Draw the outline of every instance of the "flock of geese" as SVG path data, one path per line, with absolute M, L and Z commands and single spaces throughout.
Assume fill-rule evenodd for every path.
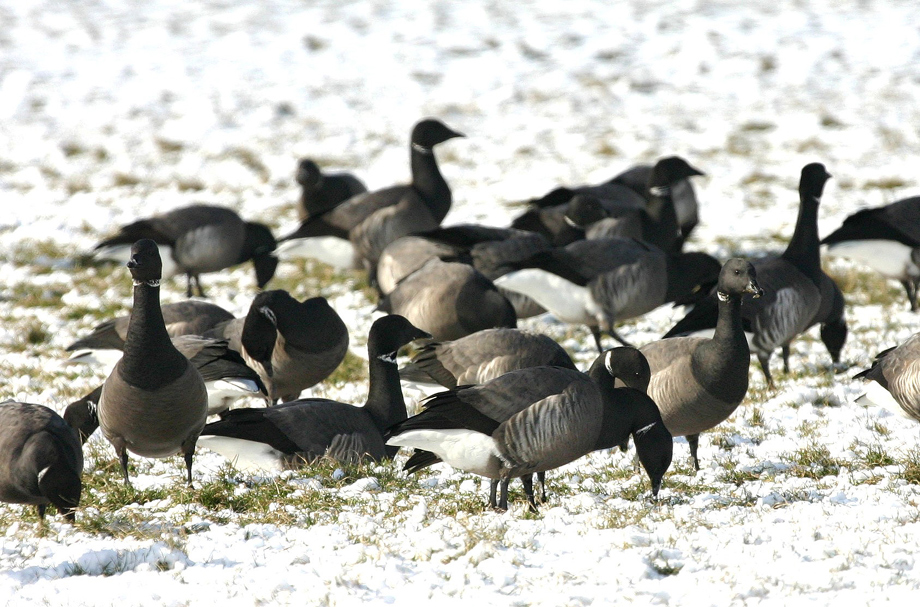
M 856 259 L 903 283 L 912 310 L 916 310 L 920 267 L 920 196 L 850 215 L 840 228 L 820 242 L 817 227 L 820 199 L 830 175 L 821 163 L 807 164 L 800 173 L 798 222 L 783 254 L 752 261 L 736 258 L 721 263 L 706 253 L 683 250 L 700 218 L 691 178 L 703 173 L 678 156 L 635 167 L 597 186 L 560 187 L 535 200 L 507 228 L 470 224 L 440 227 L 451 206 L 451 191 L 438 168 L 433 148 L 462 134 L 433 118 L 415 124 L 410 141 L 412 182 L 370 192 L 353 174 L 326 174 L 311 160 L 300 161 L 296 176 L 301 188 L 299 229 L 277 240 L 266 225 L 245 221 L 228 208 L 192 205 L 128 224 L 95 246 L 95 258 L 126 263 L 134 285 L 131 314 L 106 321 L 69 347 L 75 361 L 94 361 L 114 352 L 117 361 L 102 386 L 67 407 L 63 418 L 46 406 L 14 402 L 0 404 L 0 501 L 36 505 L 42 520 L 49 503 L 72 522 L 81 497 L 82 445 L 98 428 L 113 447 L 129 485 L 128 453 L 152 459 L 182 454 L 190 485 L 195 448 L 202 444 L 247 470 L 273 470 L 305 465 L 325 456 L 343 462 L 392 459 L 400 447 L 413 449 L 404 469 L 412 473 L 439 462 L 492 479 L 490 506 L 507 510 L 509 480 L 521 477 L 531 509 L 537 507 L 532 474 L 537 473 L 545 500 L 545 473 L 596 450 L 633 445 L 656 496 L 672 460 L 673 437 L 686 436 L 694 466 L 699 470 L 698 437 L 731 416 L 747 393 L 751 352 L 756 355 L 768 385 L 774 386 L 769 359 L 778 348 L 788 371 L 790 342 L 816 324 L 834 363 L 848 335 L 843 295 L 821 267 L 819 250 Z M 264 290 L 280 262 L 299 255 L 366 272 L 380 295 L 378 317 L 368 334 L 369 388 L 364 406 L 299 395 L 327 378 L 343 360 L 349 347 L 348 327 L 322 296 L 299 301 L 283 290 Z M 920 336 L 881 353 L 871 368 L 857 375 L 871 381 L 866 397 L 920 420 Z M 200 275 L 252 261 L 259 291 L 241 319 L 200 298 L 161 306 L 160 280 L 185 273 L 188 295 L 205 296 Z M 548 312 L 563 322 L 588 326 L 599 353 L 587 372 L 578 370 L 566 351 L 547 336 L 516 329 L 518 319 Z M 660 340 L 635 348 L 618 332 L 617 323 L 642 315 L 668 302 L 689 306 L 689 312 Z M 444 387 L 408 417 L 401 380 Z M 399 369 L 396 353 L 415 341 L 411 362 Z M 233 408 L 239 397 L 264 398 L 265 406 Z M 605 333 L 621 345 L 605 350 Z

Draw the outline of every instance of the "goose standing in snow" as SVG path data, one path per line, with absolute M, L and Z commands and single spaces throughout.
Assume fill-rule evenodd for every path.
M 171 341 L 165 327 L 159 301 L 160 281 L 162 267 L 157 242 L 143 238 L 133 245 L 128 265 L 134 282 L 134 303 L 124 345 L 124 355 L 104 382 L 98 404 L 98 419 L 101 430 L 118 455 L 126 484 L 130 484 L 128 473 L 128 450 L 143 457 L 162 458 L 180 453 L 185 457 L 188 484 L 192 483 L 192 462 L 197 438 L 205 424 L 208 406 L 208 398 L 204 380 L 191 362 L 177 350 Z
M 304 158 L 299 161 L 296 176 L 296 181 L 301 187 L 301 194 L 297 208 L 299 221 L 303 221 L 328 211 L 349 199 L 367 191 L 366 186 L 354 176 L 348 173 L 324 173 L 313 160 Z
M 911 197 L 880 207 L 864 209 L 846 218 L 840 227 L 822 240 L 821 244 L 828 245 L 827 254 L 853 259 L 869 266 L 887 278 L 898 280 L 905 290 L 911 311 L 918 311 L 918 286 L 920 282 L 920 197 Z
M 221 420 L 207 425 L 202 434 L 199 444 L 223 455 L 238 467 L 249 470 L 288 468 L 326 456 L 344 463 L 361 461 L 367 458 L 376 461 L 395 455 L 397 449 L 384 446 L 382 435 L 385 428 L 407 418 L 407 413 L 400 385 L 396 356 L 399 349 L 412 341 L 430 336 L 397 314 L 376 319 L 370 330 L 368 342 L 369 366 L 369 391 L 366 404 L 360 407 L 320 398 L 303 399 L 268 408 L 234 409 L 223 414 Z
M 231 348 L 239 352 L 250 367 L 256 370 L 268 390 L 269 400 L 286 402 L 297 398 L 302 391 L 318 383 L 330 375 L 344 359 L 349 343 L 348 330 L 341 318 L 324 297 L 315 297 L 299 302 L 285 290 L 263 291 L 254 298 L 247 315 L 218 325 L 205 335 L 228 340 Z
M 41 405 L 16 402 L 0 403 L 0 501 L 14 503 L 36 505 L 40 520 L 44 520 L 47 505 L 53 505 L 70 522 L 75 522 L 75 509 L 79 504 L 82 488 L 83 457 L 80 443 L 74 430 L 53 410 Z
M 204 296 L 199 275 L 224 269 L 251 260 L 255 269 L 257 286 L 261 290 L 273 276 L 279 260 L 273 254 L 276 244 L 269 228 L 260 223 L 243 221 L 233 210 L 224 207 L 204 205 L 192 205 L 137 221 L 122 227 L 118 234 L 97 244 L 94 249 L 94 258 L 102 260 L 126 261 L 132 244 L 141 239 L 151 239 L 161 247 L 160 255 L 163 262 L 163 279 L 183 272 L 187 277 L 187 297 L 193 296 L 193 283 L 199 296 Z
M 674 337 L 647 344 L 640 349 L 647 359 L 652 372 L 648 393 L 660 409 L 665 425 L 673 436 L 686 436 L 695 468 L 699 470 L 698 443 L 699 433 L 714 427 L 729 417 L 741 403 L 747 391 L 750 360 L 750 350 L 742 326 L 742 296 L 750 293 L 756 298 L 763 296 L 758 274 L 753 265 L 742 259 L 735 258 L 726 262 L 721 271 L 718 284 L 718 319 L 712 339 L 696 337 Z
M 796 337 L 817 322 L 832 322 L 832 330 L 836 331 L 834 338 L 841 344 L 842 298 L 834 303 L 836 288 L 829 285 L 832 280 L 821 270 L 817 220 L 818 210 L 825 183 L 830 177 L 822 163 L 812 163 L 802 169 L 799 187 L 800 205 L 794 232 L 782 256 L 753 261 L 759 283 L 765 291 L 765 297 L 747 302 L 741 310 L 746 326 L 751 332 L 751 347 L 757 356 L 769 387 L 775 387 L 768 363 L 775 348 L 782 348 L 784 361 L 788 361 L 789 345 Z M 715 327 L 717 312 L 716 292 L 712 292 L 707 299 L 695 306 L 687 315 L 665 334 L 665 338 Z M 831 300 L 827 309 L 841 311 L 824 319 L 820 318 L 823 294 Z M 846 329 L 844 324 L 842 338 L 846 338 Z
M 663 423 L 658 409 L 647 395 L 633 388 L 614 388 L 615 379 L 642 373 L 638 352 L 633 349 L 616 349 L 599 356 L 587 374 L 558 367 L 536 367 L 509 372 L 485 384 L 438 393 L 428 399 L 422 412 L 390 428 L 386 436 L 388 445 L 412 447 L 417 450 L 406 464 L 406 471 L 414 472 L 438 461 L 501 482 L 501 496 L 496 507 L 507 511 L 507 492 L 509 479 L 562 466 L 592 451 L 617 446 L 632 434 L 639 457 L 651 480 L 653 494 L 657 495 L 663 476 L 671 462 L 672 440 Z M 528 498 L 535 508 L 532 491 Z M 648 365 L 643 361 L 647 381 Z M 490 505 L 496 506 L 493 494 Z
M 293 257 L 315 258 L 340 268 L 350 268 L 362 265 L 373 270 L 383 248 L 400 236 L 437 227 L 449 211 L 452 200 L 450 189 L 440 172 L 433 151 L 434 146 L 453 138 L 464 136 L 435 119 L 427 118 L 414 125 L 410 141 L 411 183 L 368 192 L 353 197 L 324 213 L 308 217 L 297 230 L 281 239 L 278 252 L 282 258 Z

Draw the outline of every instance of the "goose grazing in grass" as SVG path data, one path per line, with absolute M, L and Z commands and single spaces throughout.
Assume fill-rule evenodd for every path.
M 192 205 L 131 223 L 119 229 L 119 233 L 97 244 L 93 255 L 95 259 L 125 262 L 133 244 L 140 239 L 151 239 L 161 247 L 160 254 L 163 264 L 163 279 L 183 272 L 187 277 L 187 296 L 191 297 L 196 289 L 199 296 L 204 296 L 199 276 L 205 273 L 214 272 L 252 260 L 258 288 L 263 288 L 274 275 L 278 260 L 273 254 L 276 244 L 270 229 L 261 223 L 245 222 L 232 210 L 224 207 L 204 205 Z
M 282 258 L 297 257 L 315 258 L 340 268 L 351 268 L 362 265 L 373 270 L 385 246 L 401 236 L 437 227 L 449 211 L 452 200 L 450 188 L 440 173 L 433 151 L 436 145 L 463 135 L 451 129 L 438 120 L 430 118 L 419 121 L 414 127 L 410 139 L 411 183 L 367 192 L 353 197 L 325 212 L 308 217 L 294 232 L 280 239 L 278 253 Z
M 629 345 L 616 331 L 614 323 L 640 316 L 666 303 L 688 296 L 703 285 L 712 284 L 718 275 L 720 265 L 715 259 L 703 253 L 680 253 L 667 255 L 660 249 L 645 242 L 632 239 L 606 238 L 578 241 L 564 247 L 542 252 L 514 265 L 520 269 L 495 279 L 496 286 L 528 296 L 563 322 L 588 325 L 599 351 L 603 351 L 601 330 L 607 330 L 620 344 Z
M 632 435 L 640 460 L 651 480 L 653 494 L 657 495 L 663 476 L 671 462 L 672 438 L 664 426 L 658 409 L 647 395 L 633 388 L 614 388 L 617 376 L 629 376 L 648 372 L 648 365 L 634 349 L 617 349 L 600 355 L 587 374 L 558 367 L 535 367 L 509 372 L 483 385 L 464 387 L 436 394 L 425 401 L 425 408 L 421 413 L 391 427 L 386 436 L 388 445 L 411 447 L 417 450 L 404 467 L 411 473 L 439 461 L 501 482 L 501 495 L 497 505 L 492 495 L 491 505 L 507 511 L 507 492 L 509 479 L 562 466 L 592 451 L 616 446 Z M 528 498 L 534 508 L 532 489 Z
M 376 461 L 395 455 L 397 449 L 385 446 L 382 434 L 386 428 L 406 418 L 407 414 L 400 385 L 396 356 L 399 349 L 412 341 L 430 336 L 397 314 L 377 319 L 370 329 L 368 343 L 369 365 L 369 391 L 366 404 L 362 407 L 319 398 L 303 399 L 268 408 L 234 409 L 223 414 L 221 420 L 207 425 L 202 434 L 199 444 L 224 456 L 240 468 L 250 470 L 275 470 L 293 467 L 326 456 L 341 462 L 354 462 L 370 459 Z
M 385 312 L 402 315 L 415 325 L 430 333 L 438 340 L 448 340 L 457 339 L 483 329 L 498 327 L 515 327 L 517 319 L 512 305 L 496 288 L 492 282 L 471 266 L 461 263 L 445 262 L 433 257 L 420 268 L 402 280 L 391 293 L 382 299 L 378 305 L 378 309 Z
M 884 350 L 878 354 L 870 367 L 854 376 L 854 379 L 859 378 L 870 381 L 866 393 L 858 398 L 857 402 L 868 401 L 914 421 L 920 421 L 920 334 L 914 334 L 901 345 Z
M 900 200 L 884 206 L 860 210 L 846 218 L 841 226 L 821 241 L 827 248 L 827 254 L 852 259 L 869 266 L 887 278 L 899 281 L 905 290 L 911 311 L 918 311 L 918 286 L 920 282 L 920 196 Z
M 234 319 L 233 314 L 217 305 L 203 301 L 191 299 L 185 301 L 160 305 L 167 332 L 171 337 L 186 335 L 200 335 L 219 324 Z M 130 314 L 104 321 L 96 326 L 90 334 L 70 344 L 65 350 L 73 353 L 67 362 L 76 363 L 99 363 L 110 357 L 102 351 L 108 350 L 112 351 L 112 365 L 120 357 L 128 327 Z
M 303 221 L 328 211 L 349 199 L 367 191 L 366 186 L 354 176 L 348 173 L 324 173 L 313 160 L 305 158 L 299 161 L 296 176 L 296 181 L 301 187 L 301 194 L 297 208 L 299 221 Z
M 660 409 L 665 425 L 673 436 L 686 436 L 695 468 L 699 470 L 698 441 L 699 433 L 714 427 L 730 416 L 740 404 L 747 392 L 750 351 L 742 326 L 742 296 L 750 293 L 756 298 L 763 295 L 757 270 L 746 260 L 735 258 L 726 262 L 721 271 L 718 284 L 718 316 L 714 336 L 710 339 L 698 337 L 673 337 L 648 344 L 640 348 L 652 370 L 648 393 Z
M 348 330 L 341 318 L 324 297 L 315 297 L 299 302 L 285 290 L 263 291 L 255 297 L 246 316 L 223 323 L 208 331 L 206 336 L 228 340 L 231 348 L 239 352 L 248 365 L 256 370 L 268 391 L 269 399 L 273 402 L 280 400 L 284 402 L 296 399 L 302 391 L 318 383 L 330 375 L 344 359 L 349 343 Z
M 70 522 L 75 522 L 75 508 L 79 505 L 82 489 L 83 456 L 80 443 L 75 432 L 56 412 L 46 406 L 17 402 L 0 403 L 0 501 L 14 503 L 36 505 L 40 519 L 44 521 L 47 505 L 52 505 Z
M 799 187 L 800 205 L 794 233 L 782 255 L 754 261 L 759 283 L 765 291 L 765 297 L 747 302 L 742 311 L 744 325 L 751 333 L 751 348 L 757 356 L 768 385 L 772 388 L 774 384 L 769 365 L 773 350 L 782 348 L 784 361 L 788 361 L 790 343 L 811 326 L 819 322 L 832 324 L 828 329 L 829 350 L 836 348 L 838 354 L 846 335 L 841 296 L 837 299 L 839 290 L 821 268 L 817 221 L 818 210 L 825 183 L 830 177 L 822 163 L 812 163 L 802 169 Z M 718 316 L 717 292 L 713 291 L 708 298 L 698 304 L 663 337 L 685 335 L 714 327 Z M 830 311 L 822 318 L 822 308 Z
M 188 484 L 192 483 L 192 461 L 197 438 L 205 424 L 208 408 L 208 397 L 204 381 L 195 367 L 172 343 L 166 330 L 159 302 L 160 282 L 162 264 L 157 243 L 143 238 L 133 245 L 128 263 L 134 284 L 134 303 L 124 345 L 124 355 L 104 382 L 98 404 L 98 419 L 101 430 L 118 455 L 126 484 L 130 484 L 128 473 L 128 450 L 143 457 L 162 458 L 180 453 L 185 457 Z

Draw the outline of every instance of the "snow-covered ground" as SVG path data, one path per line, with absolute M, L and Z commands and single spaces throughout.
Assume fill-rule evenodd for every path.
M 825 235 L 856 209 L 920 193 L 920 13 L 911 3 L 861 2 L 467 1 L 58 2 L 6 0 L 0 4 L 0 396 L 62 407 L 103 380 L 103 371 L 64 366 L 64 347 L 103 318 L 128 307 L 130 286 L 123 270 L 100 270 L 71 262 L 121 222 L 193 202 L 221 203 L 283 231 L 295 225 L 293 172 L 298 158 L 309 155 L 325 167 L 351 170 L 373 188 L 408 180 L 407 139 L 413 122 L 431 114 L 468 136 L 439 146 L 437 156 L 455 197 L 447 223 L 475 221 L 504 226 L 519 209 L 511 203 L 542 194 L 556 185 L 599 182 L 638 162 L 678 153 L 708 174 L 696 180 L 703 222 L 687 247 L 720 256 L 777 252 L 793 230 L 799 169 L 808 162 L 823 161 L 833 175 L 822 204 L 819 228 Z M 0 597 L 7 604 L 356 604 L 360 602 L 572 605 L 617 603 L 711 605 L 877 604 L 915 599 L 920 588 L 920 458 L 917 423 L 852 402 L 863 386 L 849 378 L 878 352 L 920 329 L 897 290 L 838 260 L 829 267 L 846 281 L 851 336 L 842 356 L 853 369 L 833 376 L 826 352 L 813 334 L 794 343 L 792 377 L 779 374 L 779 390 L 768 392 L 756 367 L 747 401 L 727 423 L 701 438 L 702 471 L 692 476 L 682 440 L 658 503 L 649 500 L 647 480 L 632 470 L 631 454 L 597 453 L 551 474 L 549 503 L 531 517 L 519 498 L 506 515 L 484 510 L 481 480 L 438 466 L 416 479 L 394 474 L 395 465 L 366 467 L 357 479 L 326 468 L 265 479 L 226 471 L 218 455 L 198 452 L 195 484 L 207 487 L 229 476 L 236 497 L 274 487 L 286 496 L 262 521 L 243 510 L 205 504 L 182 487 L 179 463 L 138 461 L 137 500 L 118 493 L 113 453 L 99 436 L 90 441 L 86 475 L 94 480 L 75 528 L 53 515 L 42 533 L 30 508 L 0 505 Z M 320 284 L 352 330 L 354 351 L 363 350 L 374 304 L 352 288 L 356 275 Z M 204 278 L 216 302 L 242 314 L 254 291 L 250 267 Z M 559 338 L 583 365 L 593 356 L 590 336 L 544 317 L 521 323 Z M 639 343 L 658 337 L 682 312 L 668 307 L 623 329 Z M 367 387 L 348 382 L 315 388 L 315 393 L 360 404 Z M 300 265 L 284 264 L 277 281 L 305 297 L 316 282 L 299 282 Z M 175 280 L 164 286 L 164 300 L 181 300 L 184 284 Z

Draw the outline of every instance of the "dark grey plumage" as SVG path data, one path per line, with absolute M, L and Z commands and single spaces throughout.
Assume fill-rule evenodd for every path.
M 223 455 L 241 467 L 250 469 L 290 467 L 326 456 L 341 462 L 356 462 L 368 458 L 375 461 L 395 455 L 396 449 L 385 447 L 382 433 L 388 426 L 406 418 L 406 411 L 399 380 L 396 358 L 397 350 L 412 341 L 431 336 L 411 325 L 403 316 L 392 315 L 376 320 L 370 330 L 368 344 L 370 379 L 369 394 L 364 408 L 325 399 L 303 399 L 268 408 L 230 410 L 218 421 L 206 426 L 201 438 L 202 445 Z
M 827 282 L 831 279 L 821 270 L 817 225 L 817 217 L 821 194 L 829 175 L 822 164 L 814 163 L 805 166 L 802 170 L 799 188 L 800 202 L 799 213 L 794 233 L 782 256 L 753 261 L 759 283 L 765 291 L 764 297 L 749 302 L 741 309 L 746 327 L 752 334 L 751 348 L 757 356 L 769 386 L 774 385 L 768 364 L 775 348 L 783 348 L 784 359 L 788 360 L 788 348 L 793 339 L 817 322 L 831 323 L 831 343 L 829 350 L 837 349 L 838 353 L 846 334 L 842 311 L 842 300 L 837 300 L 837 290 Z M 670 330 L 665 336 L 683 335 L 714 326 L 717 293 L 712 292 L 707 299 L 701 302 Z
M 167 332 L 171 337 L 183 335 L 201 335 L 218 324 L 235 318 L 230 312 L 214 304 L 198 300 L 188 300 L 175 303 L 163 304 L 161 310 Z M 67 351 L 106 349 L 122 350 L 129 323 L 130 314 L 105 321 L 96 326 L 90 334 L 77 340 L 66 348 Z
M 43 521 L 48 504 L 52 505 L 71 522 L 75 521 L 75 509 L 79 504 L 82 488 L 83 457 L 80 443 L 75 432 L 57 413 L 45 406 L 18 402 L 0 403 L 0 501 L 36 505 L 39 516 Z
M 445 262 L 433 257 L 419 269 L 402 280 L 392 292 L 380 301 L 377 309 L 390 313 L 403 315 L 415 325 L 430 333 L 438 340 L 449 340 L 456 339 L 483 329 L 497 327 L 516 327 L 516 317 L 512 305 L 496 288 L 494 284 L 473 267 L 463 263 Z
M 193 296 L 193 282 L 199 296 L 204 296 L 199 276 L 205 273 L 214 272 L 251 260 L 255 268 L 257 285 L 261 289 L 273 277 L 278 261 L 273 254 L 276 244 L 269 228 L 261 223 L 245 222 L 232 209 L 207 205 L 191 205 L 138 221 L 122 227 L 116 235 L 100 242 L 94 249 L 95 258 L 124 261 L 129 247 L 140 239 L 151 239 L 163 248 L 164 266 L 163 279 L 178 273 L 185 273 L 188 279 L 187 296 Z
M 698 435 L 722 422 L 732 414 L 747 393 L 750 350 L 742 326 L 742 298 L 744 294 L 762 295 L 759 274 L 749 262 L 735 258 L 725 263 L 720 274 L 718 286 L 718 318 L 713 339 L 694 337 L 674 337 L 647 344 L 640 349 L 648 360 L 652 373 L 648 393 L 658 406 L 665 424 L 673 436 L 688 436 L 695 468 L 699 469 L 697 451 Z
M 648 396 L 633 388 L 615 388 L 615 360 L 624 354 L 635 364 L 640 361 L 644 365 L 646 382 L 649 366 L 635 349 L 618 349 L 599 356 L 587 375 L 558 367 L 536 367 L 509 372 L 483 385 L 465 387 L 440 393 L 428 399 L 422 412 L 390 428 L 386 436 L 388 445 L 413 447 L 419 450 L 406 464 L 406 469 L 413 472 L 439 460 L 464 470 L 502 481 L 502 493 L 498 508 L 507 509 L 507 483 L 512 478 L 559 467 L 595 450 L 619 446 L 631 433 L 641 460 L 652 481 L 653 493 L 657 494 L 663 475 L 671 461 L 671 436 L 665 428 L 658 410 Z
M 367 191 L 366 186 L 356 177 L 348 173 L 326 173 L 311 159 L 304 158 L 299 161 L 296 176 L 296 181 L 301 187 L 301 194 L 297 208 L 299 220 L 304 221 L 311 217 L 317 216 L 334 208 L 343 202 Z
M 172 344 L 166 330 L 159 303 L 160 257 L 156 242 L 144 238 L 133 245 L 128 263 L 134 282 L 134 304 L 125 340 L 123 356 L 103 385 L 98 405 L 99 426 L 119 456 L 125 481 L 129 483 L 127 464 L 129 451 L 141 456 L 160 458 L 182 453 L 185 458 L 189 484 L 192 477 L 192 460 L 197 438 L 204 426 L 207 414 L 207 393 L 203 379 L 194 366 Z
M 343 360 L 348 348 L 349 339 L 347 327 L 325 298 L 315 297 L 299 302 L 284 290 L 263 291 L 255 297 L 246 316 L 218 325 L 205 335 L 228 340 L 231 348 L 239 352 L 250 367 L 256 370 L 267 389 L 271 401 L 281 400 L 285 402 L 296 399 L 303 390 L 318 383 L 330 375 Z

